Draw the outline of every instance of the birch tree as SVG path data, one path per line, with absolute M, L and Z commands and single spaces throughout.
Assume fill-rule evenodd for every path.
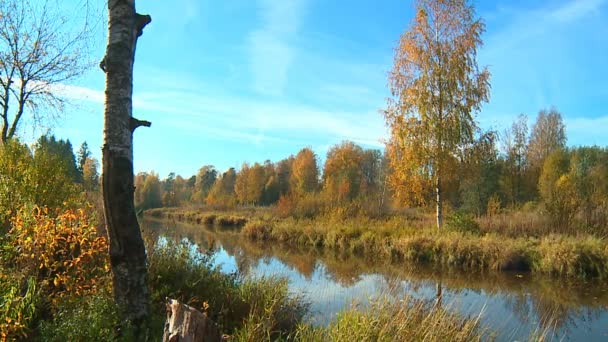
M 72 29 L 75 25 L 71 17 L 65 18 L 47 1 L 13 0 L 1 0 L 0 5 L 0 143 L 4 143 L 16 135 L 22 122 L 27 118 L 28 123 L 35 124 L 43 123 L 47 119 L 56 117 L 66 102 L 61 89 L 65 84 L 81 75 L 88 67 L 86 55 L 88 41 L 90 37 L 90 29 L 85 20 L 82 30 L 75 33 Z
M 105 107 L 104 120 L 103 170 L 102 181 L 105 219 L 109 238 L 114 298 L 127 319 L 138 328 L 149 314 L 149 291 L 147 285 L 147 262 L 145 249 L 134 207 L 133 142 L 133 131 L 139 126 L 150 126 L 150 122 L 134 119 L 132 114 L 133 66 L 137 40 L 141 36 L 144 27 L 151 22 L 151 16 L 135 13 L 135 0 L 108 0 L 109 18 L 107 52 L 99 67 L 106 73 Z
M 489 97 L 489 73 L 487 68 L 479 69 L 476 60 L 476 49 L 482 44 L 481 35 L 484 30 L 484 23 L 475 16 L 474 10 L 467 0 L 417 0 L 415 17 L 410 27 L 401 37 L 395 50 L 394 65 L 389 74 L 389 84 L 392 95 L 384 114 L 390 133 L 390 139 L 387 144 L 387 151 L 392 172 L 390 181 L 399 197 L 407 203 L 425 204 L 432 186 L 435 194 L 437 228 L 442 226 L 442 184 L 450 175 L 460 151 L 473 141 L 476 128 L 475 113 Z

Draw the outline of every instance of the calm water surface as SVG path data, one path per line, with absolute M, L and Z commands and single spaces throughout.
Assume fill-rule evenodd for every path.
M 167 221 L 145 220 L 142 225 L 145 234 L 154 238 L 186 239 L 202 250 L 215 249 L 215 262 L 225 273 L 238 272 L 247 277 L 278 276 L 288 278 L 291 292 L 304 296 L 311 304 L 310 321 L 315 324 L 327 324 L 339 311 L 354 305 L 364 307 L 374 298 L 385 298 L 396 301 L 408 296 L 424 300 L 437 300 L 437 288 L 441 289 L 443 305 L 464 315 L 477 317 L 481 314 L 482 324 L 498 333 L 498 340 L 505 341 L 526 340 L 532 332 L 549 331 L 549 340 L 596 341 L 608 341 L 608 283 L 599 281 L 585 282 L 534 276 L 526 273 L 474 274 L 455 271 L 441 271 L 404 264 L 392 264 L 384 260 L 337 254 L 310 248 L 298 249 L 274 243 L 260 244 L 241 238 L 237 231 L 222 230 Z

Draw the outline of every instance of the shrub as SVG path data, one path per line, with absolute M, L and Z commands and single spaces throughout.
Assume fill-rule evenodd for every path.
M 49 294 L 53 300 L 56 295 L 60 297 L 67 294 L 95 293 L 108 275 L 109 269 L 108 246 L 105 237 L 100 237 L 83 209 L 73 211 L 69 210 L 62 212 L 56 217 L 51 216 L 47 208 L 29 207 L 23 207 L 14 219 L 10 235 L 16 248 L 20 250 L 20 254 L 15 258 L 15 263 L 20 271 L 35 278 L 43 286 L 43 290 Z
M 202 219 L 202 223 L 207 225 L 211 225 L 214 224 L 215 221 L 217 216 L 214 214 L 207 214 L 209 215 L 205 215 Z
M 28 334 L 31 329 L 31 324 L 37 314 L 38 306 L 40 299 L 40 291 L 33 277 L 28 278 L 24 287 L 21 286 L 21 281 L 2 274 L 0 269 L 0 340 L 4 341 L 22 338 L 27 338 Z
M 236 216 L 231 216 L 218 216 L 215 220 L 215 224 L 221 227 L 241 227 L 247 222 L 247 218 Z
M 259 221 L 250 221 L 246 223 L 241 232 L 247 237 L 251 239 L 258 240 L 269 240 L 272 229 L 267 222 Z
M 85 297 L 79 296 L 67 300 L 61 303 L 57 308 L 52 320 L 48 321 L 42 321 L 40 325 L 40 339 L 44 341 L 108 341 L 117 340 L 116 332 L 116 328 L 120 326 L 120 322 L 118 310 L 110 294 L 105 291 Z M 129 340 L 123 332 L 121 340 Z
M 28 204 L 55 209 L 77 204 L 80 192 L 78 187 L 74 184 L 74 180 L 69 171 L 70 165 L 61 155 L 45 150 L 38 150 L 34 156 L 27 146 L 15 140 L 12 140 L 0 145 L 0 209 L 0 233 L 10 222 L 10 218 L 14 216 L 22 206 Z
M 448 217 L 446 224 L 447 228 L 450 230 L 461 232 L 469 233 L 477 235 L 480 233 L 480 227 L 479 225 L 472 216 L 463 212 L 457 211 Z

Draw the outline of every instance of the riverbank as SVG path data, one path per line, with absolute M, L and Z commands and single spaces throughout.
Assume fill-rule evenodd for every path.
M 482 328 L 477 317 L 463 317 L 427 302 L 406 298 L 397 304 L 379 301 L 369 310 L 354 308 L 344 311 L 327 326 L 313 326 L 305 320 L 309 313 L 309 305 L 301 296 L 289 292 L 287 280 L 273 277 L 267 278 L 246 279 L 235 273 L 225 274 L 213 263 L 214 253 L 197 250 L 196 245 L 185 241 L 177 242 L 171 239 L 151 239 L 147 243 L 149 265 L 148 276 L 151 299 L 151 316 L 144 331 L 134 333 L 128 323 L 121 321 L 118 309 L 113 302 L 110 277 L 104 276 L 95 278 L 94 290 L 80 291 L 65 291 L 56 297 L 48 298 L 50 292 L 21 271 L 4 264 L 0 271 L 0 305 L 1 309 L 0 340 L 25 339 L 35 341 L 156 341 L 161 336 L 166 313 L 166 298 L 175 298 L 205 313 L 218 324 L 220 330 L 230 341 L 259 341 L 282 340 L 300 341 L 361 340 L 381 340 L 478 341 L 493 335 Z M 0 251 L 7 253 L 15 245 L 0 239 Z M 25 282 L 28 292 L 22 296 L 19 288 Z M 107 265 L 108 259 L 99 260 L 102 269 Z
M 364 217 L 341 219 L 329 217 L 318 217 L 313 219 L 279 218 L 266 210 L 250 210 L 235 212 L 211 212 L 171 208 L 148 210 L 145 215 L 191 223 L 240 228 L 240 232 L 249 239 L 278 242 L 294 246 L 309 246 L 379 258 L 392 262 L 411 262 L 472 271 L 511 271 L 541 273 L 559 277 L 596 278 L 603 279 L 608 277 L 608 246 L 606 239 L 585 234 L 569 235 L 551 233 L 547 235 L 515 237 L 491 231 L 484 227 L 466 229 L 466 221 L 463 229 L 448 229 L 438 230 L 427 225 L 418 218 L 391 217 L 383 219 L 375 219 Z
M 478 316 L 462 317 L 432 303 L 407 297 L 397 303 L 379 300 L 368 309 L 353 307 L 342 312 L 326 326 L 314 326 L 308 323 L 306 318 L 310 313 L 308 303 L 301 296 L 289 292 L 286 280 L 278 278 L 260 278 L 245 280 L 239 275 L 221 273 L 218 267 L 212 265 L 213 254 L 197 251 L 196 245 L 183 242 L 179 244 L 166 240 L 166 244 L 159 245 L 150 256 L 150 286 L 153 291 L 153 303 L 162 303 L 165 297 L 179 298 L 202 311 L 219 324 L 221 331 L 233 341 L 268 341 L 273 340 L 310 341 L 342 341 L 347 340 L 366 341 L 408 341 L 417 340 L 440 341 L 481 341 L 492 337 L 494 333 L 481 326 Z M 160 316 L 161 308 L 157 306 L 156 315 Z

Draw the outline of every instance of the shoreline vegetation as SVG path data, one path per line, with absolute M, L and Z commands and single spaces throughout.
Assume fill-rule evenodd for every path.
M 306 246 L 328 249 L 387 260 L 395 263 L 408 262 L 472 271 L 510 271 L 538 273 L 558 277 L 570 277 L 588 279 L 605 279 L 608 275 L 608 245 L 604 238 L 582 233 L 574 235 L 537 232 L 533 235 L 517 235 L 505 229 L 489 228 L 468 217 L 455 216 L 445 229 L 438 230 L 430 225 L 425 226 L 425 218 L 400 215 L 383 218 L 356 217 L 347 219 L 328 216 L 312 218 L 277 217 L 268 209 L 252 209 L 225 211 L 179 208 L 158 208 L 145 211 L 145 216 L 189 223 L 236 229 L 244 236 L 252 240 L 278 242 L 293 246 Z
M 216 323 L 225 337 L 232 341 L 254 341 L 287 340 L 293 341 L 382 340 L 391 341 L 398 337 L 404 340 L 455 341 L 478 341 L 492 338 L 493 334 L 479 324 L 479 317 L 463 317 L 429 301 L 421 301 L 406 297 L 396 304 L 380 298 L 366 309 L 354 306 L 343 311 L 326 326 L 315 326 L 308 322 L 309 305 L 302 296 L 288 292 L 287 280 L 274 277 L 249 279 L 235 273 L 226 274 L 213 264 L 214 253 L 200 251 L 195 244 L 167 239 L 150 239 L 146 241 L 148 253 L 148 285 L 151 291 L 151 315 L 145 324 L 145 332 L 133 330 L 131 325 L 121 319 L 120 310 L 112 301 L 111 278 L 108 274 L 109 258 L 105 253 L 107 241 L 95 232 L 96 219 L 84 210 L 66 212 L 55 218 L 53 212 L 35 207 L 19 211 L 12 230 L 2 240 L 2 267 L 0 271 L 0 312 L 3 316 L 0 322 L 0 341 L 10 341 L 24 339 L 35 341 L 130 341 L 157 340 L 162 332 L 166 313 L 166 298 L 175 298 L 205 313 Z M 26 254 L 18 253 L 20 249 L 30 246 L 30 241 L 39 241 Z M 70 253 L 56 253 L 67 245 L 71 246 Z M 87 254 L 77 253 L 79 249 L 87 250 Z M 54 281 L 48 282 L 40 280 L 51 277 Z

